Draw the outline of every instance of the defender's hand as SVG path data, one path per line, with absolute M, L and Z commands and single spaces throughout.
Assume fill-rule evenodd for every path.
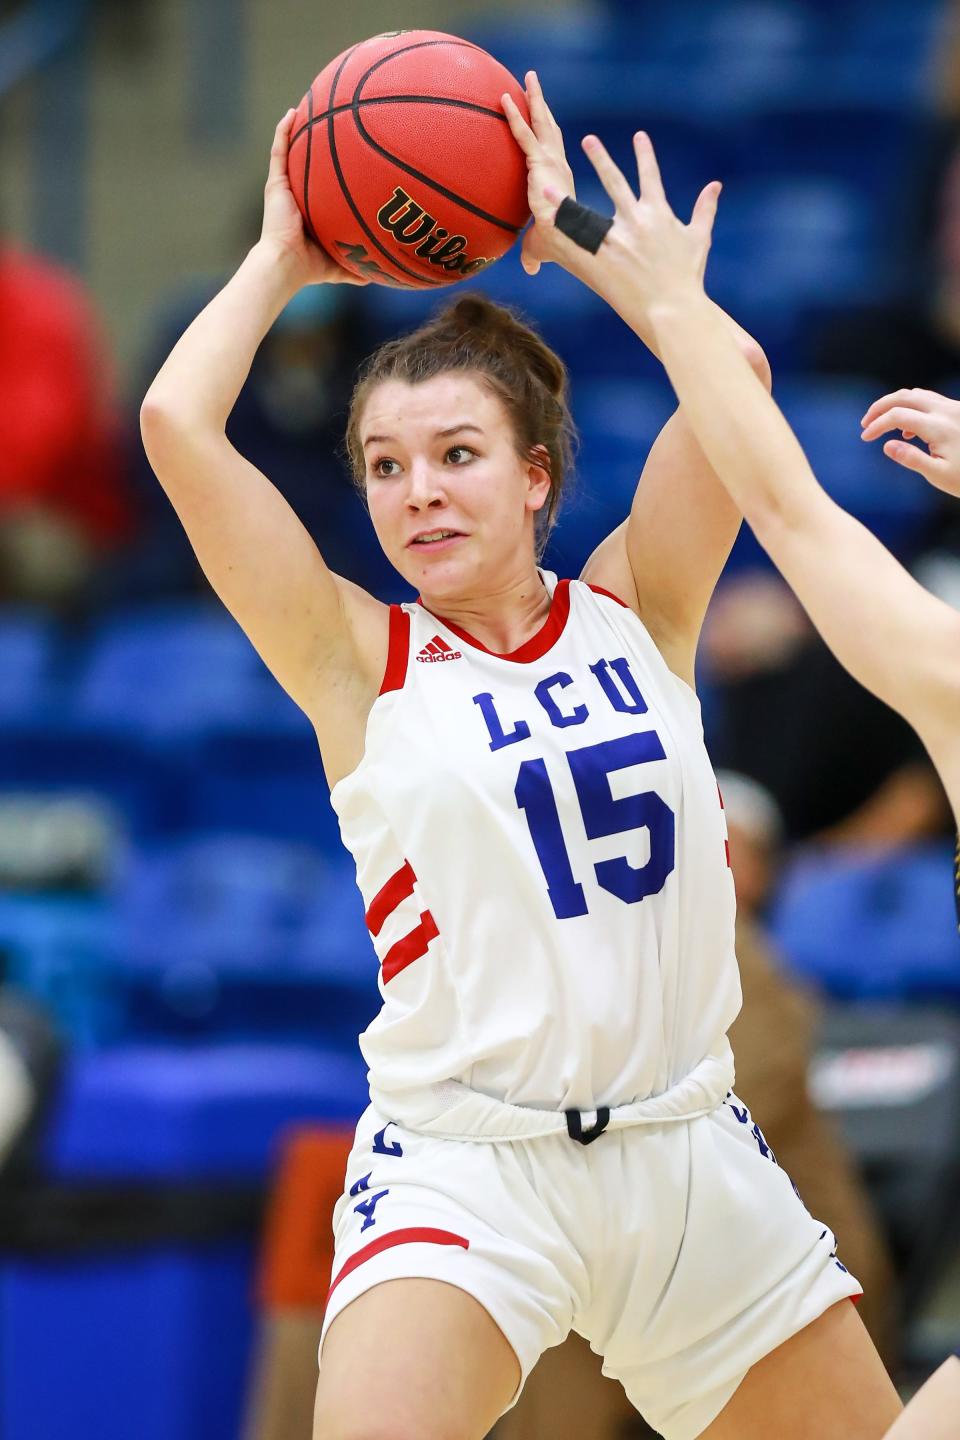
M 918 472 L 933 485 L 951 495 L 960 496 L 960 402 L 931 391 L 919 389 L 903 389 L 880 398 L 872 404 L 862 419 L 862 440 L 872 441 L 893 430 L 900 431 L 902 439 L 888 439 L 883 446 L 884 454 L 905 468 Z M 909 443 L 914 437 L 923 442 L 928 449 Z
M 689 224 L 682 224 L 667 202 L 652 144 L 643 131 L 633 137 L 641 191 L 638 197 L 597 137 L 588 135 L 581 143 L 614 206 L 613 219 L 594 253 L 569 238 L 556 225 L 557 214 L 566 195 L 549 183 L 540 187 L 534 208 L 538 226 L 552 231 L 551 256 L 614 305 L 626 299 L 647 314 L 655 304 L 703 295 L 703 279 L 721 183 L 711 181 L 698 196 Z

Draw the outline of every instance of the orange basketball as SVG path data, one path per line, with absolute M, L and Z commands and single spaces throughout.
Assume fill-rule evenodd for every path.
M 509 91 L 526 118 L 528 112 L 522 87 L 494 57 L 467 41 L 434 31 L 410 30 L 381 35 L 355 45 L 333 60 L 316 78 L 298 108 L 291 131 L 288 166 L 290 183 L 309 232 L 344 268 L 382 284 L 415 288 L 443 287 L 476 273 L 508 251 L 529 218 L 525 157 L 512 136 L 501 106 L 501 94 Z

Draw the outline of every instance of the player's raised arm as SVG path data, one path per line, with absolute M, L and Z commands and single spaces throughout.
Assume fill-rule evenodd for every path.
M 284 306 L 305 284 L 353 280 L 307 238 L 285 174 L 291 110 L 276 128 L 266 186 L 263 234 L 231 279 L 182 336 L 147 392 L 140 413 L 143 441 L 149 461 L 182 522 L 207 579 L 286 690 L 308 713 L 317 703 L 317 679 L 327 662 L 350 662 L 357 631 L 364 631 L 363 602 L 372 608 L 378 604 L 330 573 L 308 533 L 276 487 L 232 447 L 224 430 L 259 345 Z
M 707 606 L 737 534 L 743 517 L 704 454 L 681 408 L 666 423 L 646 459 L 627 521 L 604 540 L 588 561 L 582 577 L 613 591 L 637 610 L 671 668 L 692 683 L 696 647 Z M 555 261 L 572 271 L 600 295 L 658 358 L 657 340 L 645 309 L 637 303 L 633 291 L 601 271 L 588 272 L 569 263 L 580 251 L 553 226 L 555 206 L 544 202 L 545 189 L 552 187 L 575 200 L 573 178 L 565 157 L 562 133 L 545 100 L 535 71 L 526 76 L 530 125 L 507 94 L 502 100 L 513 134 L 526 155 L 529 175 L 528 197 L 536 222 L 524 236 L 522 260 L 527 273 L 536 274 L 543 262 Z M 735 340 L 758 377 L 769 388 L 772 377 L 761 346 L 729 317 L 725 317 Z
M 703 292 L 702 278 L 720 186 L 715 182 L 704 188 L 687 226 L 674 215 L 666 200 L 650 139 L 641 133 L 635 140 L 642 195 L 628 203 L 624 189 L 631 191 L 595 137 L 583 142 L 618 210 L 595 255 L 577 244 L 568 263 L 593 281 L 632 287 L 634 303 L 647 311 L 670 380 L 704 452 L 840 662 L 870 690 L 905 716 L 925 740 L 947 783 L 955 808 L 960 810 L 960 750 L 956 739 L 960 718 L 960 615 L 923 589 L 866 528 L 836 505 L 819 485 L 792 430 L 731 337 L 728 325 Z M 551 189 L 547 197 L 559 222 L 561 194 Z

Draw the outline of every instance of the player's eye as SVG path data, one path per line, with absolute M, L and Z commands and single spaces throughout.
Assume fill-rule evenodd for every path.
M 465 464 L 476 457 L 476 452 L 469 447 L 465 446 L 455 446 L 446 451 L 445 460 L 450 462 L 456 466 Z
M 398 462 L 387 457 L 384 457 L 374 462 L 372 468 L 374 475 L 380 478 L 389 478 L 398 473 L 400 468 Z M 391 469 L 384 467 L 395 467 Z

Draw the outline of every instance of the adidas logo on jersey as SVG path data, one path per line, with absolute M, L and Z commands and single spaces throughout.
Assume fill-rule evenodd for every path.
M 427 663 L 456 660 L 462 658 L 462 652 L 454 649 L 439 636 L 435 636 L 428 644 L 419 651 L 416 657 L 418 662 Z

